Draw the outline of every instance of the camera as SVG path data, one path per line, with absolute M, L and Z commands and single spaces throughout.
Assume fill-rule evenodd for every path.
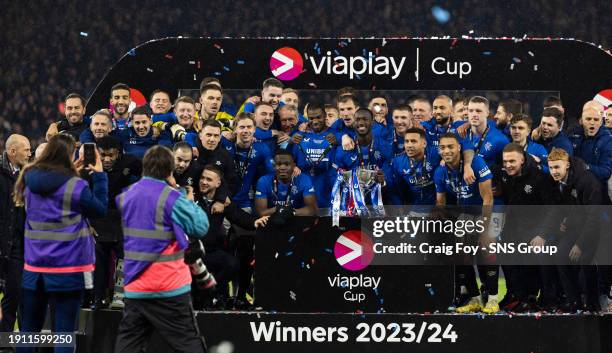
M 210 289 L 216 286 L 216 281 L 213 275 L 208 270 L 203 261 L 203 257 L 205 254 L 205 250 L 200 240 L 191 240 L 188 248 L 185 253 L 185 263 L 189 265 L 192 276 L 193 276 L 198 288 L 205 289 Z

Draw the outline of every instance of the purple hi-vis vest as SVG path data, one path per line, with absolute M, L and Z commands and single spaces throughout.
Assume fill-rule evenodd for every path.
M 158 262 L 176 261 L 184 258 L 184 251 L 188 246 L 188 238 L 180 226 L 174 224 L 172 220 L 172 210 L 177 199 L 181 196 L 180 192 L 159 181 L 144 178 L 129 187 L 127 191 L 117 196 L 116 200 L 121 212 L 122 224 L 124 236 L 124 284 L 127 285 L 134 280 L 153 263 Z M 164 250 L 176 239 L 180 251 L 169 254 L 161 254 Z
M 24 269 L 33 272 L 60 273 L 86 272 L 94 270 L 95 256 L 94 240 L 87 220 L 82 216 L 79 204 L 81 194 L 84 188 L 89 186 L 86 181 L 77 177 L 72 177 L 63 185 L 50 195 L 42 195 L 31 192 L 26 186 L 25 195 L 26 215 L 24 241 L 25 251 L 24 255 L 25 261 Z

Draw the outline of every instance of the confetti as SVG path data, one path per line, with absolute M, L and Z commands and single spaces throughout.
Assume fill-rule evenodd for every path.
M 474 30 L 470 30 L 469 33 L 469 34 L 473 34 L 474 32 Z
M 510 70 L 513 70 L 514 68 L 514 64 L 513 62 L 510 66 Z
M 321 52 L 320 48 L 318 48 L 316 49 L 318 56 L 319 54 L 320 56 Z
M 435 19 L 438 23 L 443 24 L 447 23 L 450 19 L 450 12 L 447 10 L 439 6 L 434 6 L 431 8 L 431 12 Z
M 375 48 L 375 55 L 378 56 L 379 54 L 379 48 L 377 48 L 379 47 Z
M 384 303 L 384 299 L 382 298 L 381 297 L 379 301 L 381 305 L 382 304 Z
M 154 72 L 154 70 L 150 68 L 147 68 L 147 71 L 150 72 Z
M 214 72 L 214 75 L 219 76 L 221 75 L 221 72 Z
M 314 258 L 313 258 L 310 259 L 311 264 L 313 264 L 314 266 L 315 260 Z
M 465 35 L 462 35 L 462 39 L 469 39 L 469 36 Z
M 194 61 L 189 61 L 190 66 L 191 65 L 195 65 L 197 63 Z
M 538 65 L 534 65 L 534 71 L 538 71 Z
M 458 41 L 458 39 L 456 38 L 454 39 L 453 40 L 451 44 L 451 48 L 450 46 L 451 49 L 455 46 Z
M 245 61 L 243 60 L 237 60 L 236 63 L 240 65 L 244 65 L 245 63 Z
M 330 248 L 326 248 L 325 251 L 329 253 L 333 253 L 332 249 Z
M 533 57 L 534 57 L 534 53 L 530 51 L 528 51 L 528 54 Z
M 292 242 L 295 238 L 296 237 L 292 235 L 293 236 L 289 236 L 291 237 L 287 240 L 290 242 Z
M 316 42 L 313 48 L 313 49 L 317 50 L 315 49 L 318 49 L 319 45 L 319 44 L 320 43 Z
M 305 266 L 305 264 L 302 260 L 301 264 L 301 268 L 304 268 Z
M 284 255 L 289 256 L 293 255 L 293 251 L 289 251 Z
M 276 252 L 274 257 L 277 258 L 278 258 L 279 253 L 277 252 Z
M 490 51 L 486 51 L 482 53 L 484 54 L 482 55 L 489 56 L 493 53 Z
M 129 52 L 128 50 L 128 55 L 133 56 L 137 55 L 136 54 L 135 48 L 131 49 Z
M 292 291 L 290 291 L 290 298 L 295 301 L 296 299 L 296 293 L 295 293 Z
M 338 56 L 340 56 L 340 54 L 338 50 L 336 49 L 334 49 L 334 53 Z
M 516 57 L 515 56 L 512 60 L 516 63 L 521 63 L 521 59 L 520 59 Z
M 86 32 L 80 32 L 80 35 L 84 37 L 88 37 L 88 33 Z
M 384 37 L 382 40 L 382 44 L 383 48 L 387 43 L 387 41 Z
M 196 75 L 195 73 L 193 76 L 193 80 L 196 81 L 197 80 Z
M 223 66 L 223 68 L 224 70 L 229 72 L 230 70 L 230 68 L 226 66 Z
M 355 74 L 355 77 L 359 80 L 361 80 L 361 76 L 359 74 Z
M 169 54 L 166 54 L 164 57 L 167 59 L 171 60 L 172 58 L 173 60 L 173 56 Z
M 315 83 L 311 82 L 308 84 L 308 85 L 314 88 L 317 88 L 317 85 Z
M 364 48 L 362 52 L 364 57 L 367 57 L 367 50 Z

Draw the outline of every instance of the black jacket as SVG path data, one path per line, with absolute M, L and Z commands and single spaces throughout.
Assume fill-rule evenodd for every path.
M 547 237 L 554 231 L 554 216 L 548 207 L 542 206 L 547 204 L 553 185 L 548 175 L 543 173 L 531 155 L 524 153 L 525 162 L 519 175 L 510 177 L 501 166 L 496 166 L 493 171 L 496 187 L 501 189 L 501 197 L 504 202 L 505 220 L 502 239 L 510 241 L 529 241 L 537 235 Z
M 72 125 L 65 118 L 57 122 L 57 128 L 59 133 L 66 133 L 72 135 L 76 141 L 79 141 L 80 135 L 85 129 L 89 128 L 88 124 L 83 121 L 80 123 Z
M 189 166 L 183 173 L 179 174 L 175 171 L 173 173 L 177 186 L 183 187 L 190 186 L 197 190 L 199 184 L 199 180 L 203 169 L 203 166 L 195 159 L 190 162 Z
M 565 223 L 566 232 L 560 232 L 560 241 L 570 245 L 577 244 L 583 252 L 583 257 L 587 262 L 592 257 L 599 243 L 602 212 L 602 207 L 584 207 L 591 205 L 602 205 L 603 199 L 601 184 L 595 175 L 587 169 L 586 164 L 580 159 L 576 157 L 570 157 L 570 166 L 567 182 L 561 190 L 560 183 L 555 182 L 550 197 L 553 205 L 563 205 L 557 209 Z
M 238 207 L 236 203 L 230 203 L 230 205 L 226 206 L 223 213 L 211 214 L 211 208 L 213 201 L 206 200 L 206 198 L 200 194 L 196 196 L 196 202 L 205 212 L 208 217 L 209 223 L 209 229 L 207 234 L 203 239 L 203 243 L 207 250 L 215 248 L 221 248 L 225 247 L 225 230 L 223 224 L 224 218 L 227 218 L 231 224 L 235 224 L 242 228 L 249 230 L 255 230 L 254 223 L 257 218 Z
M 229 153 L 226 149 L 222 147 L 220 142 L 215 150 L 211 151 L 202 146 L 200 139 L 197 139 L 196 142 L 199 155 L 197 159 L 200 165 L 204 167 L 208 164 L 216 165 L 218 168 L 222 170 L 224 176 L 223 180 L 227 185 L 227 191 L 230 197 L 235 194 L 240 186 L 233 157 Z
M 3 259 L 7 259 L 11 256 L 23 259 L 23 241 L 25 217 L 25 209 L 22 207 L 15 207 L 13 200 L 13 193 L 14 185 L 18 177 L 18 173 L 13 173 L 6 152 L 0 155 L 0 255 Z
M 122 231 L 120 214 L 117 208 L 115 198 L 127 187 L 140 179 L 142 172 L 142 162 L 136 157 L 129 154 L 122 154 L 117 161 L 111 170 L 106 171 L 108 178 L 108 194 L 109 192 L 108 212 L 106 217 L 99 219 L 90 219 L 91 224 L 98 234 L 98 240 L 105 242 L 122 240 Z

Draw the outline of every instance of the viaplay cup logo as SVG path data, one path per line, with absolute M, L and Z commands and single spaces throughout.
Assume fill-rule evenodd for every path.
M 292 80 L 299 76 L 303 68 L 303 60 L 300 53 L 296 50 L 290 47 L 284 47 L 275 51 L 271 56 L 269 64 L 273 75 L 280 80 L 287 81 Z
M 353 271 L 359 271 L 367 267 L 372 261 L 374 256 L 373 247 L 373 242 L 369 236 L 359 230 L 351 230 L 342 234 L 337 240 L 334 247 L 334 255 L 339 265 L 348 270 Z

